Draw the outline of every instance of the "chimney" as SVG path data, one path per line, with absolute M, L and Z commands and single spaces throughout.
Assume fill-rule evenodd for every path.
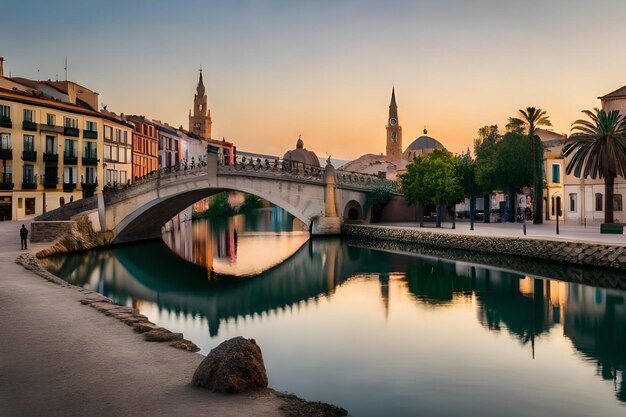
M 4 73 L 3 66 L 4 58 L 0 56 L 0 77 L 4 77 Z

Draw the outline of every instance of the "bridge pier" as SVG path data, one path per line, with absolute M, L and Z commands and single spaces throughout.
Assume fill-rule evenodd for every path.
M 330 156 L 325 169 L 325 200 L 324 217 L 319 217 L 312 220 L 311 235 L 336 235 L 341 233 L 341 219 L 338 215 L 336 204 L 336 175 L 334 167 L 330 162 Z
M 311 235 L 337 235 L 341 233 L 341 219 L 338 217 L 320 217 L 312 220 L 312 224 L 311 231 Z

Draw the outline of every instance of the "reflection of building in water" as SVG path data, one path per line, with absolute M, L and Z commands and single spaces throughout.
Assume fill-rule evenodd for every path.
M 210 232 L 207 227 L 203 224 L 195 222 L 180 223 L 163 235 L 163 239 L 169 248 L 182 258 L 197 265 L 204 267 L 211 272 L 213 266 L 213 240 L 211 239 Z
M 389 312 L 389 275 L 390 274 L 386 273 L 379 274 L 379 279 L 381 298 L 384 307 L 385 313 L 385 318 L 388 318 Z
M 614 382 L 617 397 L 621 402 L 626 402 L 626 298 L 624 291 L 590 287 L 577 284 L 569 284 L 569 292 L 565 306 L 564 333 L 572 342 L 575 348 L 581 352 L 587 357 L 597 362 L 598 370 L 602 378 Z

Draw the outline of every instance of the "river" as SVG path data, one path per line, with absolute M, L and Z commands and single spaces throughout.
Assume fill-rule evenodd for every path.
M 309 399 L 333 403 L 348 409 L 353 416 L 545 416 L 626 416 L 626 292 L 525 275 L 495 267 L 370 248 L 344 238 L 308 238 L 288 214 L 278 209 L 265 209 L 251 215 L 219 220 L 187 222 L 165 233 L 163 240 L 53 258 L 49 269 L 71 283 L 98 291 L 123 305 L 134 306 L 153 321 L 198 343 L 204 354 L 223 341 L 238 335 L 255 339 L 262 349 L 271 387 Z

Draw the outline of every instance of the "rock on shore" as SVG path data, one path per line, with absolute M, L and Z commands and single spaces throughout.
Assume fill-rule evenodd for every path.
M 246 339 L 240 336 L 223 342 L 211 351 L 202 362 L 194 373 L 192 380 L 194 386 L 205 387 L 214 392 L 237 393 L 267 388 L 268 380 L 261 351 L 254 339 Z

